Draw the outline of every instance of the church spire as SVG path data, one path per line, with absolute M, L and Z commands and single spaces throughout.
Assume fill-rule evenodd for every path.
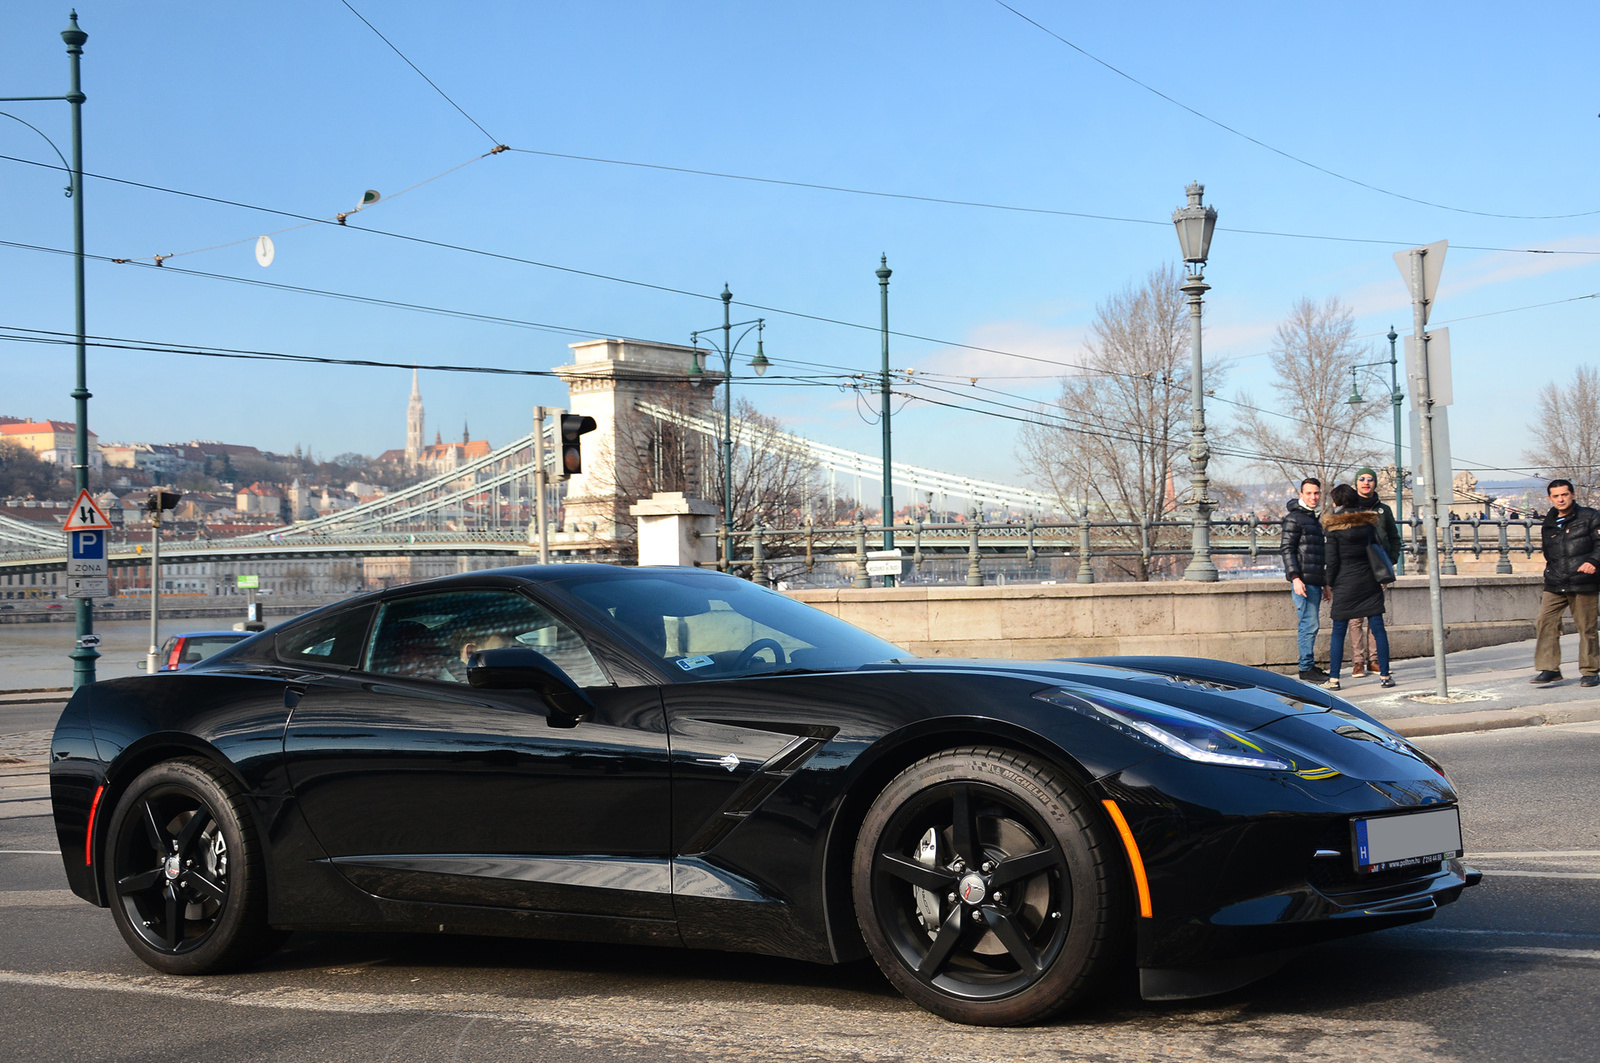
M 424 410 L 419 385 L 417 369 L 414 367 L 412 388 L 407 411 L 406 460 L 409 471 L 415 472 L 420 455 L 424 447 Z

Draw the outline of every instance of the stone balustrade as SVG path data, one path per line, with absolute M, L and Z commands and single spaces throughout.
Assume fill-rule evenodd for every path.
M 1295 615 L 1286 580 L 1252 579 L 1207 584 L 1182 582 L 985 586 L 905 586 L 896 588 L 797 590 L 791 596 L 864 628 L 919 655 L 1030 659 L 1078 656 L 1154 654 L 1209 657 L 1263 667 L 1290 667 L 1296 662 Z M 1539 575 L 1442 576 L 1446 647 L 1451 651 L 1532 638 L 1542 585 Z M 1393 657 L 1425 656 L 1432 653 L 1427 579 L 1408 575 L 1390 589 L 1386 621 Z M 1318 661 L 1326 661 L 1330 624 L 1325 603 Z

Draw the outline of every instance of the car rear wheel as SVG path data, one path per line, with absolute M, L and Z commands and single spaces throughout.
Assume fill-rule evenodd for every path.
M 285 937 L 266 924 L 266 885 L 259 844 L 236 783 L 203 760 L 185 758 L 164 762 L 145 771 L 131 783 L 110 821 L 104 866 L 107 894 L 117 927 L 135 954 L 155 969 L 174 974 L 197 974 L 226 970 L 252 961 L 272 952 Z
M 1035 758 L 1002 749 L 964 748 L 941 752 L 911 765 L 890 783 L 869 808 L 856 844 L 852 878 L 855 913 L 870 951 L 882 971 L 903 994 L 927 1010 L 962 1023 L 999 1026 L 1039 1022 L 1104 983 L 1120 931 L 1126 926 L 1126 897 L 1108 832 L 1083 796 L 1056 771 Z

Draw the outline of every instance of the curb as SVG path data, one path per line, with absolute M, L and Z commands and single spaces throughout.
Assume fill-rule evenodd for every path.
M 1577 708 L 1544 707 L 1524 710 L 1484 710 L 1410 717 L 1389 721 L 1386 725 L 1406 738 L 1534 726 L 1600 721 L 1600 705 Z

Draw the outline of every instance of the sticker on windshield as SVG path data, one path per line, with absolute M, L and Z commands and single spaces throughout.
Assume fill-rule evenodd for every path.
M 680 659 L 676 662 L 685 672 L 715 664 L 713 658 L 706 655 L 697 655 Z

